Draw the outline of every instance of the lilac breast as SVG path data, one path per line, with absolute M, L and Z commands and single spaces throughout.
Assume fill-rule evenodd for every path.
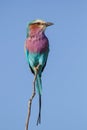
M 41 53 L 46 52 L 49 48 L 49 42 L 47 38 L 47 37 L 38 38 L 32 37 L 34 38 L 29 37 L 26 41 L 26 47 L 29 52 L 34 53 Z

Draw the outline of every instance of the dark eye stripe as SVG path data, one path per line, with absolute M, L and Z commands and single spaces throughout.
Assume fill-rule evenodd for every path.
M 41 25 L 41 23 L 39 22 L 36 24 Z
M 41 23 L 39 22 L 35 24 L 41 25 L 44 25 L 44 23 Z
M 44 25 L 44 23 L 36 22 L 38 23 L 31 23 L 31 25 Z

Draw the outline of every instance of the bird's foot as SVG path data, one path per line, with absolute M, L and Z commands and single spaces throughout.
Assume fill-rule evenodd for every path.
M 37 72 L 38 72 L 41 66 L 41 64 L 38 64 L 35 68 L 34 66 L 34 71 Z

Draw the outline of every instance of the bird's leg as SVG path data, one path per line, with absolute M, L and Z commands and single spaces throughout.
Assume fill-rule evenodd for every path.
M 35 68 L 37 71 L 38 72 L 41 66 L 41 64 L 38 64 Z
M 39 63 L 35 68 L 34 66 L 34 70 L 35 74 L 33 84 L 35 88 L 35 83 L 37 76 L 39 69 L 41 65 Z
M 25 130 L 28 130 L 29 120 L 30 120 L 31 108 L 32 101 L 36 93 L 35 86 L 35 82 L 37 75 L 37 74 L 38 73 L 36 69 L 35 74 L 33 84 L 33 90 L 32 95 L 28 103 L 28 112 L 27 117 Z

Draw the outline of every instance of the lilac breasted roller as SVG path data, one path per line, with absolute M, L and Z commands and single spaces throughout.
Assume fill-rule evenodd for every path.
M 26 58 L 32 73 L 34 74 L 34 83 L 33 81 L 34 87 L 34 92 L 31 98 L 32 100 L 35 94 L 35 91 L 36 89 L 39 95 L 39 112 L 37 122 L 37 126 L 41 121 L 41 101 L 42 87 L 42 83 L 41 79 L 42 73 L 46 65 L 47 60 L 49 52 L 49 43 L 48 39 L 45 34 L 45 29 L 49 26 L 54 24 L 50 22 L 46 22 L 41 20 L 36 20 L 32 21 L 32 22 L 28 24 L 27 31 L 27 37 L 25 43 L 25 47 L 24 45 L 25 50 Z

